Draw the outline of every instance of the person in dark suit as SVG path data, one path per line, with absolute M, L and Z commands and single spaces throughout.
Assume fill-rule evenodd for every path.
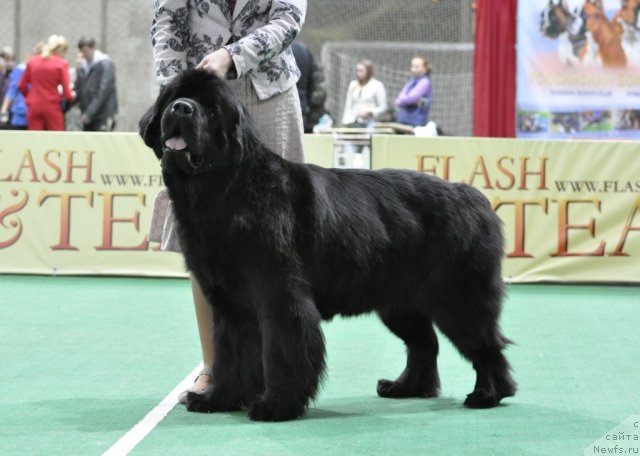
M 78 41 L 78 53 L 76 61 L 76 74 L 75 89 L 80 108 L 82 114 L 80 119 L 84 131 L 112 131 L 115 126 L 115 117 L 118 109 L 115 66 L 109 56 L 96 48 L 96 39 L 84 37 Z
M 312 53 L 306 45 L 299 41 L 294 41 L 291 46 L 298 68 L 300 69 L 301 75 L 297 83 L 297 88 L 303 117 L 304 129 L 304 133 L 311 133 L 314 126 L 325 112 L 324 104 L 327 96 L 324 86 L 324 75 L 321 67 L 316 63 Z

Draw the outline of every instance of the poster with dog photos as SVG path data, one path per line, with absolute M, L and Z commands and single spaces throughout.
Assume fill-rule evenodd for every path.
M 640 0 L 528 0 L 518 2 L 517 37 L 517 136 L 528 138 L 640 138 Z

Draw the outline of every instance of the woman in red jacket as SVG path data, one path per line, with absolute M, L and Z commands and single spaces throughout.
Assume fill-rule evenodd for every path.
M 71 90 L 68 66 L 67 62 L 63 57 L 68 48 L 68 42 L 64 37 L 57 35 L 51 35 L 44 47 L 42 54 L 30 57 L 27 62 L 26 68 L 19 85 L 19 90 L 24 94 L 28 108 L 27 123 L 29 130 L 39 130 L 60 131 L 64 130 L 64 115 L 61 105 L 62 98 L 70 102 L 76 97 Z

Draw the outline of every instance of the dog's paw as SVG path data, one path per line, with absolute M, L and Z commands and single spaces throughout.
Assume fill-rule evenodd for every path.
M 491 408 L 496 406 L 500 403 L 500 398 L 493 392 L 488 391 L 484 389 L 478 389 L 467 395 L 464 406 L 471 408 Z
M 215 388 L 211 388 L 203 393 L 188 391 L 185 404 L 187 411 L 191 412 L 204 413 L 235 411 L 240 410 L 241 406 L 239 401 L 221 400 L 220 394 L 216 393 Z
M 404 385 L 400 384 L 397 382 L 384 379 L 378 380 L 377 389 L 377 393 L 380 397 L 391 398 L 400 398 L 409 397 L 409 393 Z
M 305 411 L 305 407 L 284 406 L 274 401 L 266 400 L 258 400 L 251 403 L 248 414 L 250 419 L 254 421 L 285 421 L 298 418 L 304 415 Z
M 377 393 L 380 397 L 391 398 L 397 398 L 420 397 L 431 398 L 439 396 L 439 387 L 435 386 L 428 388 L 410 388 L 405 384 L 395 381 L 382 379 L 378 381 L 377 388 Z

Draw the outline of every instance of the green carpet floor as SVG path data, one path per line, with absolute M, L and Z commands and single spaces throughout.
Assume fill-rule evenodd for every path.
M 316 402 L 310 408 L 306 418 L 292 422 L 268 424 L 250 422 L 244 413 L 202 415 L 188 413 L 179 405 L 131 452 L 135 455 L 423 455 L 583 455 L 587 447 L 631 415 L 640 414 L 640 287 L 533 285 L 509 286 L 502 322 L 505 334 L 517 343 L 506 350 L 520 388 L 517 395 L 492 410 L 469 410 L 461 407 L 466 394 L 471 391 L 475 378 L 472 368 L 441 335 L 440 372 L 443 394 L 437 399 L 390 400 L 376 397 L 375 388 L 378 378 L 395 378 L 404 366 L 404 346 L 372 316 L 335 320 L 324 325 L 328 355 L 327 379 Z M 200 361 L 189 284 L 185 279 L 161 279 L 3 276 L 0 280 L 0 455 L 99 455 L 108 449 L 176 386 Z M 640 442 L 630 440 L 627 445 L 640 455 Z

